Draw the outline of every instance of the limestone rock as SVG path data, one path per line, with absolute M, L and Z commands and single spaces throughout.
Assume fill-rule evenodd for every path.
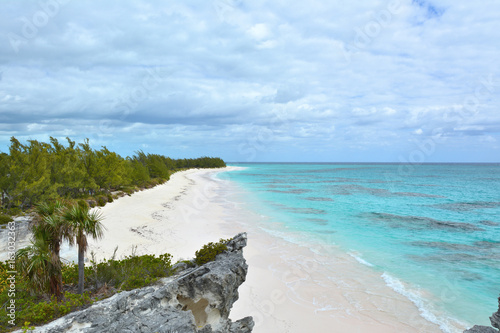
M 499 308 L 497 312 L 493 313 L 491 317 L 490 316 L 491 325 L 495 328 L 484 326 L 475 325 L 475 326 L 468 330 L 464 331 L 464 333 L 499 333 L 500 331 L 500 296 L 498 300 L 499 302 Z
M 159 285 L 119 293 L 109 298 L 96 303 L 87 309 L 69 314 L 46 325 L 36 328 L 33 332 L 44 333 L 83 332 L 89 333 L 120 332 L 136 332 L 183 333 L 188 332 L 211 333 L 250 333 L 254 325 L 253 319 L 249 317 L 233 322 L 228 318 L 232 305 L 238 298 L 238 288 L 245 280 L 248 268 L 243 255 L 242 250 L 246 243 L 246 233 L 238 235 L 227 244 L 229 250 L 217 256 L 216 260 L 200 267 L 184 269 L 181 273 L 175 276 L 163 279 Z
M 468 330 L 464 331 L 464 333 L 498 333 L 498 331 L 491 327 L 475 325 L 475 326 Z
M 500 330 L 500 296 L 498 300 L 499 306 L 498 311 L 495 313 L 490 317 L 491 325 L 496 328 Z

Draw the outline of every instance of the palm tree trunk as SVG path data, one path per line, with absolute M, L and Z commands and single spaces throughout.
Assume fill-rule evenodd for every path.
M 56 296 L 57 301 L 61 300 L 61 291 L 58 284 L 58 280 L 57 276 L 53 275 L 51 276 L 50 277 L 50 292 L 51 294 Z
M 83 246 L 79 245 L 78 252 L 78 294 L 83 294 L 84 286 L 84 250 Z
M 59 302 L 62 298 L 62 276 L 60 258 L 60 243 L 58 242 L 57 241 L 54 247 L 54 254 L 52 259 L 53 261 L 52 265 L 55 267 L 55 271 L 53 275 L 51 276 L 50 281 L 51 294 L 55 295 Z

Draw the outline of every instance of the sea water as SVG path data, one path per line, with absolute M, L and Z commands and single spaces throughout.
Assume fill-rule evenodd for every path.
M 339 247 L 362 264 L 376 271 L 387 285 L 414 302 L 424 318 L 441 326 L 444 332 L 453 331 L 447 323 L 453 317 L 468 325 L 477 324 L 489 325 L 488 317 L 497 309 L 497 298 L 500 293 L 500 164 L 435 164 L 413 165 L 385 164 L 231 164 L 245 169 L 220 174 L 221 178 L 230 180 L 242 186 L 252 197 L 252 207 L 268 218 L 269 232 L 299 234 L 304 237 L 289 238 L 293 242 L 328 243 Z M 275 230 L 278 220 L 282 230 Z

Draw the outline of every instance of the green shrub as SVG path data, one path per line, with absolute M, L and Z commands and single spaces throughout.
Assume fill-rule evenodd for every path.
M 85 267 L 85 279 L 93 288 L 97 290 L 105 284 L 116 289 L 127 290 L 143 287 L 149 285 L 159 279 L 170 275 L 171 261 L 171 254 L 163 254 L 158 257 L 154 255 L 132 256 L 127 257 L 121 260 L 116 260 L 112 259 L 98 263 L 92 261 L 92 267 Z M 77 279 L 77 275 L 76 268 L 68 268 L 66 273 L 63 269 L 63 280 L 68 279 Z
M 13 216 L 20 215 L 24 212 L 18 207 L 12 207 L 9 209 L 5 209 L 7 208 L 2 209 L 1 212 L 2 213 L 6 215 Z
M 54 296 L 53 296 L 50 301 L 43 301 L 36 303 L 31 301 L 27 302 L 21 311 L 18 312 L 17 320 L 20 322 L 28 322 L 36 324 L 42 324 L 65 315 L 83 307 L 92 304 L 89 294 L 85 293 L 82 295 L 66 292 L 62 301 L 58 302 Z
M 137 256 L 133 255 L 121 260 L 113 259 L 98 263 L 91 261 L 92 265 L 85 268 L 85 286 L 94 288 L 96 292 L 106 283 L 112 293 L 116 290 L 129 290 L 146 286 L 151 284 L 163 277 L 171 275 L 171 262 L 172 256 L 168 254 L 163 254 L 159 256 L 149 255 Z M 27 282 L 17 278 L 16 283 L 16 317 L 17 329 L 24 323 L 29 322 L 37 325 L 42 324 L 93 303 L 89 294 L 79 295 L 66 292 L 63 299 L 58 303 L 53 296 L 49 301 L 41 294 L 33 294 L 29 292 Z M 78 264 L 62 264 L 62 274 L 64 289 L 73 290 L 78 283 Z M 10 268 L 7 262 L 0 262 L 0 305 L 9 303 L 7 279 Z M 13 328 L 8 322 L 9 318 L 6 314 L 6 308 L 0 306 L 0 333 Z
M 11 216 L 1 214 L 0 217 L 0 225 L 6 224 L 12 221 L 13 221 L 12 217 L 9 217 Z
M 126 187 L 121 190 L 126 194 L 130 196 L 132 194 L 136 191 L 136 188 L 134 187 Z
M 31 323 L 29 322 L 25 322 L 23 326 L 22 325 L 22 329 L 23 331 L 21 332 L 25 333 L 29 331 L 33 331 L 35 328 L 34 326 L 30 326 Z
M 97 206 L 97 202 L 95 200 L 91 199 L 90 199 L 85 202 L 87 202 L 89 207 L 92 208 L 93 208 Z
M 69 264 L 62 265 L 61 269 L 62 275 L 63 284 L 66 285 L 77 285 L 78 283 L 78 265 L 76 264 L 71 263 Z M 85 270 L 85 274 L 87 273 Z
M 89 204 L 90 203 L 82 199 L 81 199 L 77 201 L 78 206 L 82 207 L 83 208 L 90 207 Z
M 103 196 L 98 196 L 97 198 L 97 202 L 98 206 L 103 207 L 101 206 L 105 206 L 108 201 L 107 197 Z
M 107 194 L 107 202 L 109 203 L 113 202 L 113 196 L 111 194 Z
M 195 256 L 195 261 L 197 265 L 202 265 L 210 261 L 214 261 L 217 255 L 227 250 L 227 245 L 228 240 L 220 239 L 220 241 L 216 243 L 211 242 L 203 246 L 200 250 L 196 251 Z

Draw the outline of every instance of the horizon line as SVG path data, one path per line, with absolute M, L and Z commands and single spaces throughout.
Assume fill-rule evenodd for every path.
M 425 165 L 448 164 L 500 164 L 500 160 L 499 162 L 423 162 L 419 163 L 403 162 L 348 162 L 350 161 L 342 162 L 304 162 L 282 161 L 262 161 L 252 162 L 224 161 L 227 163 L 232 164 L 230 163 L 237 164 L 383 164 L 406 165 Z

